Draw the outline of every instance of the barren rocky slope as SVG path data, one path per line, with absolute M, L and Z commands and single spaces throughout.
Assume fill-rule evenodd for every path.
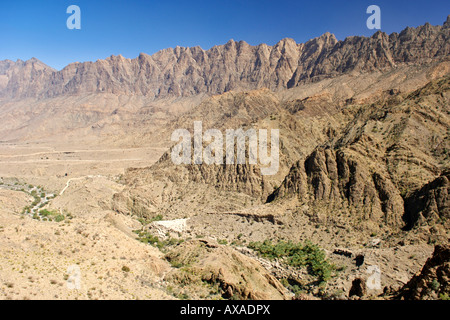
M 399 227 L 404 225 L 403 218 L 411 228 L 419 219 L 433 221 L 446 221 L 448 217 L 448 156 L 449 142 L 448 129 L 450 124 L 448 117 L 449 77 L 433 82 L 418 90 L 403 96 L 392 92 L 392 96 L 371 105 L 366 105 L 354 110 L 354 117 L 343 131 L 343 135 L 316 149 L 310 156 L 294 165 L 280 187 L 269 198 L 269 202 L 296 194 L 301 203 L 314 203 L 329 206 L 331 212 L 350 210 L 350 215 L 358 225 L 363 221 L 371 221 Z
M 167 219 L 188 218 L 188 230 L 176 235 L 181 238 L 204 237 L 225 241 L 239 247 L 257 241 L 271 240 L 312 241 L 326 249 L 331 260 L 350 268 L 329 282 L 327 294 L 336 295 L 339 290 L 344 290 L 347 298 L 355 277 L 361 277 L 362 284 L 368 278 L 345 257 L 364 256 L 367 265 L 382 265 L 384 290 L 371 291 L 372 297 L 388 298 L 416 272 L 431 252 L 431 245 L 435 243 L 447 243 L 449 238 L 448 206 L 449 92 L 449 75 L 436 79 L 412 91 L 387 90 L 358 101 L 347 99 L 336 107 L 332 106 L 312 115 L 319 133 L 315 135 L 305 132 L 311 107 L 324 103 L 315 97 L 302 102 L 277 101 L 270 91 L 256 91 L 240 94 L 228 93 L 206 101 L 176 124 L 184 123 L 188 128 L 199 112 L 206 124 L 213 124 L 220 128 L 224 126 L 214 110 L 220 107 L 227 115 L 227 110 L 241 110 L 240 117 L 236 115 L 226 116 L 230 125 L 261 128 L 279 127 L 287 150 L 282 149 L 282 175 L 268 179 L 260 175 L 258 165 L 219 166 L 215 165 L 173 165 L 168 151 L 155 165 L 148 168 L 130 169 L 124 177 L 125 189 L 114 196 L 113 206 L 116 211 L 150 220 L 160 215 Z M 310 288 L 305 276 L 294 275 L 269 263 L 267 267 L 280 279 L 288 279 L 306 288 Z M 325 297 L 313 289 L 305 289 L 311 295 Z M 277 111 L 276 116 L 265 111 L 266 107 Z M 295 123 L 296 115 L 302 118 L 302 124 Z M 261 99 L 267 104 L 252 103 Z M 293 111 L 294 102 L 301 107 Z M 303 134 L 303 144 L 298 137 Z
M 184 215 L 192 215 L 185 203 L 193 203 L 195 211 L 232 211 L 257 203 L 279 201 L 296 194 L 301 204 L 313 204 L 344 212 L 345 219 L 351 218 L 356 225 L 361 221 L 371 221 L 375 229 L 382 223 L 401 229 L 412 214 L 404 210 L 404 201 L 410 202 L 419 196 L 412 193 L 438 177 L 448 166 L 448 77 L 432 82 L 415 91 L 403 94 L 393 91 L 377 95 L 371 103 L 359 105 L 347 101 L 336 109 L 330 107 L 327 113 L 316 111 L 316 132 L 305 130 L 311 120 L 304 118 L 300 122 L 294 117 L 309 112 L 308 108 L 297 111 L 293 116 L 285 107 L 291 105 L 279 101 L 269 90 L 238 94 L 227 94 L 206 101 L 183 119 L 183 123 L 192 123 L 192 118 L 203 119 L 206 128 L 214 127 L 221 128 L 226 125 L 222 121 L 231 127 L 279 128 L 281 132 L 281 159 L 279 174 L 272 177 L 261 176 L 258 165 L 244 165 L 222 166 L 201 164 L 176 166 L 172 163 L 169 150 L 153 167 L 145 169 L 130 169 L 125 177 L 128 187 L 123 195 L 117 197 L 117 209 L 123 212 L 138 210 L 140 214 L 163 211 L 167 215 L 181 205 Z M 447 216 L 446 197 L 441 191 L 438 215 Z M 322 113 L 330 117 L 321 123 L 317 121 Z M 207 201 L 207 193 L 216 195 L 209 198 L 220 201 Z M 218 114 L 225 114 L 215 120 Z M 217 107 L 224 113 L 216 112 Z M 213 205 L 220 206 L 212 210 Z M 441 188 L 446 188 L 443 181 Z

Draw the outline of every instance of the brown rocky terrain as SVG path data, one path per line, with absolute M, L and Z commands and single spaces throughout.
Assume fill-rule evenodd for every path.
M 223 291 L 224 298 L 229 298 L 249 300 L 286 299 L 290 297 L 288 291 L 279 282 L 275 277 L 265 270 L 261 264 L 255 260 L 249 258 L 235 250 L 227 246 L 220 245 L 211 241 L 205 240 L 192 240 L 178 246 L 167 255 L 167 258 L 172 265 L 176 265 L 180 268 L 167 275 L 166 278 L 172 281 L 182 282 L 185 286 L 218 286 L 217 292 Z M 197 294 L 201 294 L 201 288 Z
M 231 91 L 239 92 L 265 88 L 281 93 L 287 88 L 302 88 L 289 92 L 306 99 L 314 94 L 304 95 L 300 91 L 313 91 L 317 94 L 326 82 L 320 80 L 337 78 L 344 75 L 351 78 L 363 74 L 367 78 L 360 83 L 352 81 L 331 93 L 331 97 L 322 91 L 324 102 L 340 94 L 354 99 L 354 86 L 361 87 L 366 81 L 366 90 L 371 88 L 367 81 L 380 82 L 369 77 L 377 74 L 384 75 L 384 81 L 390 82 L 401 77 L 401 69 L 407 67 L 417 68 L 448 59 L 449 19 L 441 26 L 426 25 L 416 28 L 408 28 L 397 34 L 386 35 L 380 32 L 370 38 L 360 37 L 351 37 L 338 42 L 333 35 L 327 34 L 299 45 L 291 39 L 285 39 L 271 47 L 264 44 L 254 47 L 242 42 L 230 42 L 206 51 L 199 48 L 183 48 L 167 49 L 150 56 L 142 54 L 136 59 L 126 59 L 120 56 L 94 62 L 74 63 L 58 72 L 36 59 L 13 62 L 9 60 L 0 62 L 0 114 L 6 121 L 0 132 L 3 141 L 22 141 L 63 139 L 64 145 L 78 143 L 80 137 L 95 145 L 113 140 L 114 145 L 128 146 L 142 143 L 141 132 L 156 133 L 170 120 L 200 103 L 203 97 Z M 308 83 L 314 83 L 319 85 L 304 87 Z M 398 89 L 396 84 L 388 89 Z
M 343 135 L 327 146 L 316 149 L 305 161 L 295 163 L 280 187 L 269 197 L 269 201 L 280 199 L 293 194 L 297 195 L 301 203 L 324 203 L 333 208 L 332 212 L 351 210 L 350 216 L 359 221 L 372 221 L 398 227 L 404 225 L 403 218 L 409 226 L 414 225 L 420 217 L 443 221 L 447 220 L 448 204 L 448 180 L 445 173 L 448 167 L 447 151 L 448 147 L 448 118 L 447 114 L 449 77 L 427 84 L 425 87 L 403 97 L 397 95 L 384 102 L 379 102 L 358 110 L 348 127 L 344 129 Z M 422 109 L 422 104 L 431 100 L 434 110 L 425 105 L 427 112 Z
M 274 46 L 254 46 L 234 41 L 208 49 L 179 47 L 132 59 L 114 56 L 97 62 L 75 63 L 57 72 L 36 59 L 0 63 L 0 299 L 260 299 L 448 299 L 450 109 L 449 17 L 443 26 L 425 25 L 389 35 L 379 32 L 370 37 L 350 37 L 340 42 L 330 33 L 301 44 L 286 38 Z M 280 129 L 280 160 L 278 173 L 269 177 L 261 174 L 262 164 L 210 165 L 174 165 L 170 156 L 174 142 L 169 139 L 173 131 L 182 128 L 191 132 L 199 119 L 206 129 Z M 82 289 L 69 289 L 69 266 L 79 266 L 82 277 Z M 375 289 L 368 286 L 373 266 L 381 272 L 381 286 Z
M 266 87 L 274 91 L 297 86 L 306 81 L 316 81 L 351 72 L 368 72 L 389 70 L 403 63 L 419 64 L 431 59 L 446 58 L 450 49 L 449 42 L 450 18 L 441 26 L 433 26 L 429 24 L 416 28 L 407 28 L 400 33 L 386 34 L 378 31 L 371 37 L 349 37 L 342 41 L 338 41 L 333 34 L 327 33 L 300 45 L 291 39 L 284 39 L 272 47 L 264 44 L 253 47 L 243 41 L 237 42 L 230 40 L 226 45 L 216 46 L 206 51 L 199 47 L 189 48 L 178 47 L 161 51 L 152 56 L 144 54 L 133 60 L 117 56 L 95 62 L 73 63 L 59 72 L 47 67 L 36 59 L 32 59 L 26 62 L 19 61 L 15 63 L 8 61 L 2 63 L 0 73 L 3 77 L 3 89 L 0 95 L 14 98 L 37 97 L 52 97 L 64 95 L 99 93 L 128 94 L 132 93 L 145 96 L 160 98 L 171 96 L 192 96 L 200 93 L 219 94 L 233 90 L 249 90 Z
M 409 228 L 413 227 L 421 223 L 433 223 L 441 221 L 447 221 L 449 218 L 449 208 L 448 195 L 450 187 L 449 184 L 449 173 L 447 170 L 439 177 L 424 186 L 405 200 L 405 219 Z
M 122 230 L 130 229 L 133 223 L 130 219 L 114 215 L 114 212 L 91 207 L 89 217 L 77 218 L 77 211 L 72 217 L 65 212 L 66 217 L 62 222 L 40 221 L 21 214 L 22 208 L 28 203 L 26 201 L 14 211 L 6 211 L 0 206 L 0 299 L 28 300 L 59 299 L 172 299 L 163 288 L 162 276 L 170 269 L 170 265 L 162 258 L 162 254 L 156 249 L 138 242 L 128 236 Z M 73 275 L 69 269 L 75 265 L 80 271 L 80 286 L 78 290 L 71 289 L 68 282 Z M 120 229 L 117 225 L 126 226 L 126 229 Z M 0 190 L 3 200 L 4 190 Z M 17 191 L 19 196 L 25 194 Z M 17 195 L 8 196 L 17 198 Z
M 370 104 L 358 105 L 351 104 L 342 106 L 340 111 L 332 111 L 327 114 L 341 121 L 341 127 L 336 126 L 332 135 L 324 133 L 310 136 L 309 144 L 305 146 L 305 139 L 297 138 L 304 130 L 307 119 L 301 124 L 294 119 L 288 120 L 288 111 L 283 109 L 282 104 L 266 91 L 232 95 L 228 94 L 200 105 L 198 109 L 208 111 L 201 117 L 196 115 L 195 109 L 188 117 L 206 119 L 206 126 L 221 128 L 224 124 L 215 120 L 208 126 L 209 113 L 217 115 L 214 109 L 219 106 L 224 111 L 224 105 L 240 111 L 240 115 L 229 118 L 226 111 L 224 117 L 229 119 L 228 123 L 232 128 L 250 122 L 259 128 L 272 128 L 275 123 L 282 133 L 280 174 L 274 177 L 264 177 L 259 172 L 258 166 L 250 165 L 219 166 L 211 165 L 198 165 L 176 166 L 171 163 L 170 152 L 166 153 L 155 165 L 147 169 L 129 170 L 125 178 L 130 187 L 125 192 L 133 194 L 145 194 L 145 203 L 157 203 L 166 208 L 178 200 L 181 204 L 187 200 L 194 203 L 197 213 L 203 205 L 189 197 L 199 193 L 191 191 L 204 185 L 203 193 L 227 192 L 226 197 L 230 197 L 230 191 L 235 194 L 227 210 L 225 201 L 218 202 L 227 211 L 236 211 L 237 199 L 245 194 L 252 197 L 254 202 L 265 203 L 267 198 L 269 202 L 297 194 L 300 203 L 331 206 L 335 210 L 346 212 L 358 225 L 360 220 L 371 221 L 376 225 L 383 224 L 399 227 L 404 226 L 404 198 L 413 199 L 410 193 L 434 179 L 447 167 L 448 135 L 448 116 L 446 111 L 448 90 L 448 77 L 428 84 L 424 88 L 402 95 L 394 94 Z M 248 110 L 260 112 L 257 116 L 242 116 L 241 98 Z M 267 106 L 268 110 L 278 110 L 277 116 L 280 120 L 273 120 L 273 115 L 261 110 L 261 106 Z M 159 180 L 164 187 L 150 191 L 149 186 Z M 433 108 L 431 113 L 429 107 L 421 105 L 423 99 L 432 102 Z M 302 161 L 296 160 L 308 152 L 313 152 Z M 154 192 L 161 192 L 156 201 L 152 200 Z M 446 203 L 446 196 L 442 193 L 440 203 Z M 437 143 L 439 147 L 435 151 L 431 148 Z M 183 204 L 184 215 L 189 212 Z M 316 144 L 323 145 L 312 151 Z M 281 186 L 271 194 L 277 184 Z M 190 122 L 183 116 L 183 123 Z M 176 123 L 178 127 L 190 127 Z M 211 209 L 209 202 L 206 211 Z M 430 120 L 432 112 L 436 115 Z M 419 124 L 422 130 L 416 130 Z M 158 211 L 155 206 L 151 211 Z M 422 93 L 418 99 L 417 92 Z M 332 126 L 325 130 L 333 130 Z M 290 169 L 289 163 L 294 163 Z
M 346 102 L 330 115 L 341 122 L 331 135 L 316 136 L 316 147 L 309 145 L 310 155 L 304 155 L 308 149 L 298 143 L 283 154 L 285 178 L 278 178 L 279 187 L 267 195 L 261 187 L 266 180 L 258 172 L 258 166 L 239 165 L 229 168 L 202 165 L 172 166 L 168 152 L 154 165 L 148 168 L 128 170 L 125 176 L 126 189 L 115 195 L 115 209 L 123 213 L 150 219 L 161 213 L 166 219 L 188 217 L 189 231 L 180 237 L 210 237 L 240 246 L 256 241 L 284 239 L 295 241 L 311 240 L 331 252 L 342 246 L 353 252 L 350 256 L 364 255 L 369 265 L 383 265 L 385 291 L 396 289 L 414 274 L 413 270 L 421 266 L 432 250 L 427 246 L 433 243 L 447 243 L 449 238 L 447 214 L 448 200 L 447 171 L 448 167 L 448 99 L 449 77 L 445 76 L 432 81 L 411 92 L 386 91 L 362 104 Z M 348 260 L 329 254 L 331 260 L 347 266 L 352 272 L 344 272 L 330 285 L 329 294 L 339 296 L 337 286 L 347 295 L 359 270 Z M 289 121 L 279 121 L 284 135 L 291 136 L 298 134 L 295 125 L 289 129 Z M 269 127 L 261 124 L 271 117 L 263 112 L 255 127 Z M 275 268 L 271 270 L 282 279 L 286 274 Z M 371 248 L 372 244 L 381 242 L 383 250 Z M 292 111 L 280 109 L 277 116 L 283 118 L 283 114 Z M 205 111 L 214 110 L 215 104 L 208 103 Z M 288 170 L 287 163 L 301 157 Z M 251 95 L 266 95 L 266 92 L 252 92 Z M 365 291 L 364 298 L 376 294 Z M 360 272 L 360 277 L 365 281 L 368 276 Z M 246 106 L 251 106 L 252 98 L 248 98 Z M 278 102 L 281 107 L 292 103 Z M 310 111 L 306 108 L 296 112 Z M 237 120 L 231 116 L 230 123 Z M 271 180 L 277 184 L 277 177 Z M 412 247 L 403 248 L 406 243 Z
M 436 299 L 445 297 L 448 299 L 450 292 L 449 284 L 450 266 L 450 249 L 448 245 L 443 245 L 441 246 L 436 246 L 434 251 L 432 257 L 428 259 L 421 271 L 417 274 L 401 289 L 396 297 L 397 298 L 409 300 Z

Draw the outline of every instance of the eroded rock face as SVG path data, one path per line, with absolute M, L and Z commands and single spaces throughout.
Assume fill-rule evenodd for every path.
M 422 222 L 447 224 L 449 213 L 448 195 L 449 191 L 449 174 L 446 168 L 448 143 L 445 135 L 448 125 L 445 114 L 441 114 L 440 108 L 446 111 L 449 77 L 444 77 L 410 93 L 396 96 L 396 92 L 388 93 L 396 98 L 383 98 L 369 106 L 365 106 L 359 110 L 344 129 L 326 143 L 319 146 L 305 158 L 295 163 L 279 188 L 268 197 L 267 202 L 296 197 L 305 208 L 304 212 L 314 217 L 321 215 L 320 220 L 346 215 L 348 221 L 354 218 L 358 220 L 354 225 L 370 223 L 373 228 L 383 225 L 387 225 L 397 228 L 409 229 Z M 436 106 L 436 112 L 422 108 L 425 104 L 429 106 Z M 348 224 L 342 219 L 342 225 Z
M 403 213 L 403 200 L 390 180 L 380 173 L 376 172 L 372 173 L 359 162 L 349 158 L 342 150 L 335 151 L 330 148 L 317 148 L 303 163 L 299 161 L 292 167 L 290 172 L 281 185 L 269 198 L 269 202 L 287 196 L 295 194 L 299 197 L 300 201 L 312 203 L 322 202 L 332 205 L 338 203 L 346 203 L 350 206 L 363 212 L 366 218 L 393 226 L 401 225 L 401 217 Z
M 187 166 L 190 176 L 190 180 L 196 183 L 205 183 L 221 190 L 241 192 L 249 195 L 262 194 L 267 194 L 267 191 L 264 187 L 264 179 L 258 167 L 250 164 L 213 166 L 201 164 L 203 165 L 189 165 Z
M 425 264 L 420 273 L 416 275 L 398 292 L 397 299 L 413 300 L 432 299 L 441 298 L 441 295 L 450 295 L 450 246 L 448 245 L 440 245 L 436 246 L 433 255 Z
M 275 200 L 286 196 L 290 196 L 296 194 L 301 198 L 306 198 L 307 194 L 307 178 L 302 161 L 297 161 L 291 168 L 289 174 L 285 178 L 283 182 L 280 187 L 276 190 L 268 197 L 267 202 L 271 202 Z
M 411 228 L 423 222 L 429 221 L 430 222 L 435 222 L 439 219 L 446 220 L 450 218 L 449 192 L 450 192 L 450 171 L 446 171 L 439 177 L 415 192 L 405 201 L 405 214 L 404 218 L 407 223 L 407 228 Z
M 338 42 L 334 35 L 328 33 L 299 45 L 292 39 L 284 39 L 273 46 L 262 45 L 252 46 L 243 41 L 237 42 L 231 40 L 225 45 L 216 46 L 206 51 L 199 47 L 187 48 L 179 47 L 163 50 L 151 56 L 142 53 L 136 59 L 127 59 L 119 55 L 95 62 L 75 63 L 69 65 L 59 72 L 34 59 L 23 63 L 2 62 L 0 66 L 0 97 L 22 98 L 27 97 L 54 97 L 66 94 L 106 93 L 121 94 L 135 94 L 158 98 L 170 97 L 191 96 L 202 93 L 211 94 L 219 94 L 232 90 L 250 90 L 264 87 L 275 90 L 295 87 L 304 82 L 317 81 L 350 72 L 368 72 L 392 69 L 401 63 L 426 63 L 433 59 L 445 58 L 450 50 L 450 29 L 447 22 L 442 26 L 432 26 L 428 24 L 415 28 L 407 28 L 399 34 L 394 33 L 390 35 L 380 32 L 375 33 L 372 37 L 350 37 Z
M 33 58 L 26 61 L 18 60 L 15 62 L 8 60 L 0 61 L 0 98 L 4 95 L 14 97 L 19 97 L 23 98 L 36 97 L 43 88 L 49 85 L 48 82 L 56 70 L 46 65 L 37 59 Z

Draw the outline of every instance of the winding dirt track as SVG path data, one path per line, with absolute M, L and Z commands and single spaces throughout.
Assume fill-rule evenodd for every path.
M 88 175 L 86 176 L 74 178 L 69 179 L 66 183 L 66 185 L 60 193 L 59 196 L 63 195 L 66 190 L 70 185 L 70 182 L 74 181 L 81 180 L 88 178 L 94 178 L 105 177 L 101 175 Z

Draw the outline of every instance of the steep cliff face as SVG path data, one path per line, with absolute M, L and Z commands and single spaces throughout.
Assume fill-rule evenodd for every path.
M 358 219 L 376 222 L 395 227 L 401 226 L 401 217 L 403 213 L 403 200 L 397 190 L 383 172 L 371 172 L 359 161 L 352 159 L 341 150 L 335 151 L 330 148 L 319 148 L 312 153 L 302 164 L 301 160 L 295 164 L 279 188 L 268 198 L 269 202 L 296 194 L 299 198 L 300 202 L 312 205 L 324 204 L 328 207 L 350 212 L 358 212 Z
M 372 37 L 349 37 L 340 42 L 329 32 L 300 45 L 291 39 L 284 39 L 272 47 L 265 44 L 251 46 L 244 41 L 236 42 L 231 40 L 226 44 L 204 50 L 199 47 L 166 49 L 152 55 L 141 54 L 135 59 L 126 59 L 121 56 L 113 56 L 96 62 L 72 63 L 60 71 L 56 71 L 33 59 L 29 61 L 13 63 L 7 61 L 0 63 L 0 97 L 15 98 L 36 97 L 41 98 L 103 92 L 117 94 L 136 94 L 154 98 L 190 96 L 202 93 L 219 94 L 232 90 L 250 90 L 265 87 L 275 91 L 296 86 L 302 83 L 334 77 L 349 72 L 369 72 L 379 70 L 388 70 L 400 64 L 409 63 L 419 64 L 428 62 L 432 59 L 446 59 L 450 50 L 450 24 L 448 19 L 443 26 L 432 26 L 428 24 L 415 28 L 407 28 L 399 34 L 394 33 L 390 35 L 380 32 L 375 33 Z
M 407 223 L 407 228 L 411 228 L 420 224 L 420 223 L 446 221 L 450 219 L 450 200 L 449 196 L 450 190 L 450 171 L 446 171 L 439 177 L 416 191 L 409 197 L 405 200 L 405 220 Z
M 9 61 L 11 60 L 0 61 L 0 96 L 27 98 L 38 96 L 44 86 L 48 86 L 50 79 L 56 71 L 56 70 L 46 65 L 37 59 L 33 58 L 26 61 L 18 60 L 15 62 Z

